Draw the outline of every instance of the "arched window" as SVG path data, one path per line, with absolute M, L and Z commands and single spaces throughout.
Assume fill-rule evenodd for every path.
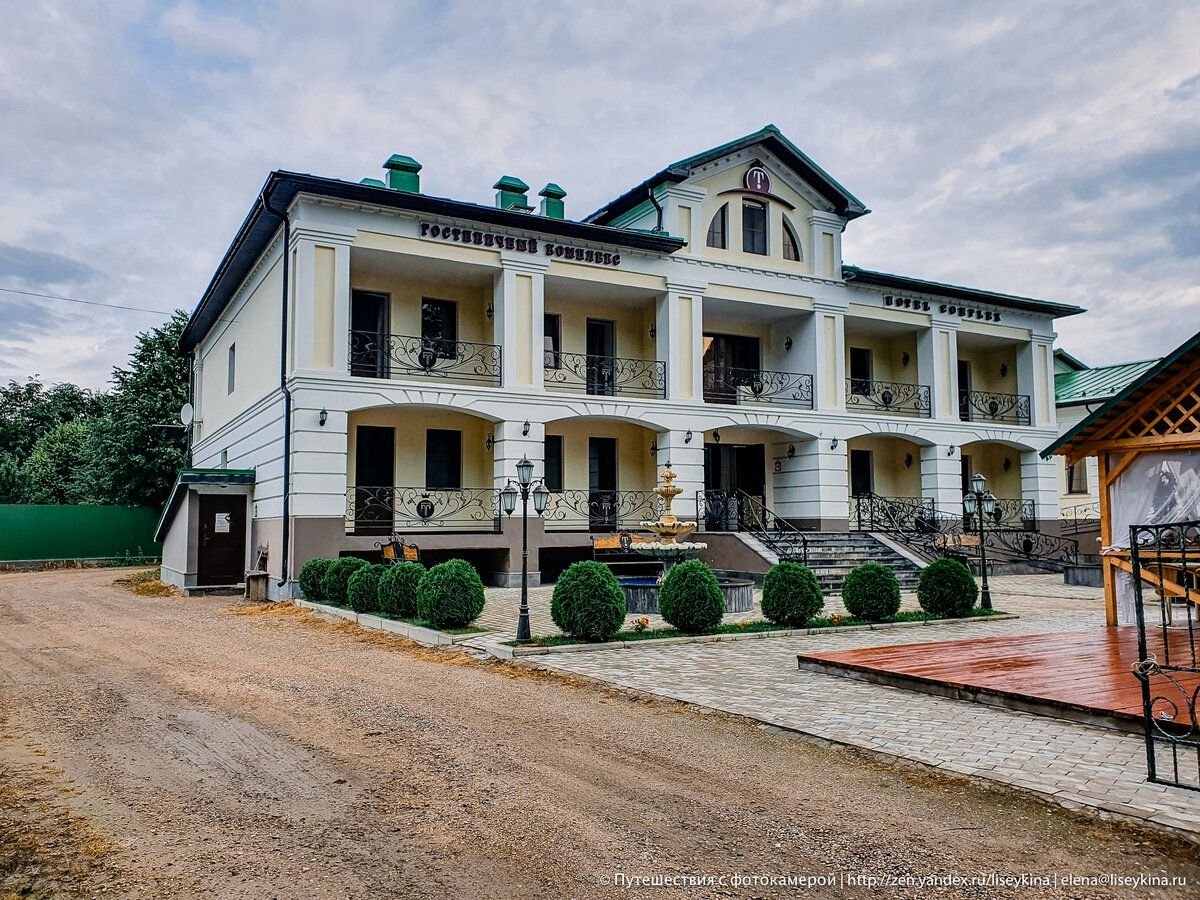
M 803 257 L 801 245 L 789 220 L 784 215 L 783 220 L 783 255 L 784 259 L 794 261 L 803 261 Z
M 742 208 L 743 252 L 764 255 L 768 255 L 767 208 L 766 204 L 755 201 L 745 200 Z
M 708 247 L 727 249 L 727 231 L 728 203 L 725 203 L 713 217 L 709 225 L 706 242 Z

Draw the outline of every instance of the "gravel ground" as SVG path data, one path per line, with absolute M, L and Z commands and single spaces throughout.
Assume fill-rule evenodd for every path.
M 288 606 L 256 608 L 234 600 L 136 596 L 113 586 L 113 569 L 0 575 L 0 897 L 367 898 L 420 895 L 454 897 L 875 896 L 880 889 L 840 882 L 844 874 L 899 877 L 988 873 L 1184 876 L 1190 885 L 1157 891 L 1125 886 L 979 887 L 898 885 L 881 893 L 902 896 L 1197 896 L 1200 871 L 1196 848 L 1146 832 L 1078 816 L 1008 791 L 772 732 L 741 720 L 457 653 L 422 649 L 398 639 L 325 622 Z M 833 876 L 835 884 L 814 891 L 792 886 L 621 887 L 621 876 Z

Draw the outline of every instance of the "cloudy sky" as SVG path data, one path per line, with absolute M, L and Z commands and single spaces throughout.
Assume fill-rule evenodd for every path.
M 553 180 L 568 190 L 568 216 L 580 217 L 667 164 L 772 122 L 875 211 L 851 225 L 843 241 L 847 263 L 1078 304 L 1092 311 L 1060 323 L 1060 344 L 1093 365 L 1158 355 L 1200 328 L 1200 3 L 1139 3 L 705 2 L 407 2 L 151 3 L 134 0 L 22 3 L 0 0 L 0 287 L 156 310 L 193 307 L 268 172 L 276 167 L 348 179 L 380 175 L 383 160 L 396 151 L 421 160 L 424 191 L 488 203 L 499 174 L 514 173 L 534 186 Z M 101 387 L 137 332 L 163 317 L 0 291 L 0 380 L 31 375 Z

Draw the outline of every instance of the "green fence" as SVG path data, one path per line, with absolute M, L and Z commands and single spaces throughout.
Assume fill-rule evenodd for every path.
M 152 539 L 161 510 L 149 507 L 66 505 L 22 505 L 0 504 L 0 562 L 108 559 L 136 556 L 160 557 L 162 547 Z

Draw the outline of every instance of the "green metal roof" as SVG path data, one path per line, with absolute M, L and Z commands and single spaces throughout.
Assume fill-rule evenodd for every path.
M 1066 406 L 1102 402 L 1112 398 L 1125 387 L 1157 363 L 1157 358 L 1102 367 L 1088 368 L 1055 375 L 1056 406 Z
M 947 298 L 992 304 L 1013 309 L 1053 316 L 1059 318 L 1084 313 L 1084 309 L 1075 305 L 1008 294 L 866 269 L 851 265 L 842 265 L 843 278 L 848 282 L 898 290 L 908 290 Z
M 162 542 L 189 485 L 200 484 L 229 485 L 254 485 L 256 480 L 256 471 L 252 469 L 233 469 L 187 468 L 180 471 L 156 528 L 155 542 Z

